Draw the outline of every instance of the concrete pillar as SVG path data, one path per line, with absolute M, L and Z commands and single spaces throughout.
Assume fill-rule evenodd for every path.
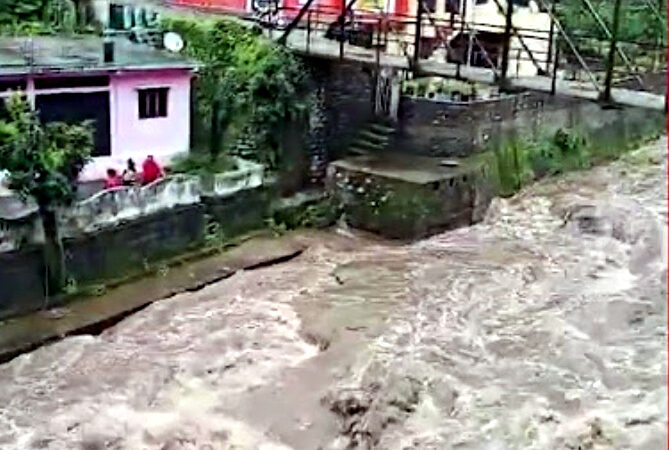
M 398 121 L 398 113 L 401 94 L 401 86 L 402 82 L 401 78 L 401 74 L 396 73 L 393 77 L 391 81 L 391 98 L 389 116 L 393 121 Z
M 393 120 L 397 120 L 397 114 L 399 106 L 399 100 L 401 92 L 401 78 L 400 73 L 390 68 L 383 67 L 379 70 L 377 74 L 374 103 L 374 113 L 376 116 L 388 118 Z
M 33 75 L 28 75 L 26 81 L 26 96 L 29 103 L 32 109 L 35 109 L 36 105 L 36 99 L 34 79 Z
M 109 0 L 93 0 L 92 3 L 95 19 L 105 26 L 109 25 L 109 14 L 110 4 Z

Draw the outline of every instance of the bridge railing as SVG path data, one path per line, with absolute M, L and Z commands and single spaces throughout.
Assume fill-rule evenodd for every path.
M 568 33 L 560 25 L 556 15 L 550 15 L 550 27 L 536 28 L 515 25 L 508 31 L 508 24 L 495 24 L 464 20 L 458 15 L 434 17 L 428 10 L 423 13 L 420 21 L 414 16 L 359 8 L 347 12 L 341 21 L 341 10 L 316 6 L 309 9 L 295 26 L 300 32 L 293 42 L 302 40 L 302 47 L 305 52 L 336 54 L 341 58 L 367 59 L 371 64 L 389 56 L 406 58 L 408 68 L 416 69 L 416 64 L 428 59 L 461 65 L 472 65 L 491 69 L 500 79 L 506 32 L 510 36 L 506 77 L 517 77 L 532 75 L 578 80 L 594 85 L 595 89 L 603 91 L 610 63 L 608 56 L 614 40 L 578 31 Z M 645 89 L 644 74 L 666 65 L 666 43 L 643 41 L 618 41 L 614 44 L 619 55 L 613 59 L 610 83 L 614 85 L 631 80 L 637 80 L 636 89 Z M 299 14 L 298 8 L 279 8 L 277 16 L 285 23 Z M 324 35 L 333 42 L 325 50 L 321 39 Z M 278 28 L 277 32 L 282 32 L 277 22 L 265 22 L 266 26 Z M 420 28 L 420 38 L 415 37 Z M 332 50 L 338 45 L 338 51 Z
M 493 0 L 498 10 L 496 23 L 477 22 L 455 13 L 436 13 L 425 7 L 424 0 L 418 0 L 418 14 L 401 14 L 354 5 L 355 0 L 347 0 L 339 8 L 309 0 L 301 7 L 286 7 L 278 0 L 264 0 L 274 6 L 255 13 L 235 12 L 267 29 L 269 34 L 308 54 L 354 60 L 359 62 L 382 65 L 390 60 L 418 74 L 424 61 L 434 61 L 453 65 L 457 74 L 462 66 L 488 68 L 492 78 L 502 83 L 508 78 L 530 76 L 550 77 L 554 92 L 558 79 L 572 80 L 597 91 L 605 97 L 612 86 L 623 85 L 639 90 L 657 89 L 662 83 L 647 84 L 647 73 L 666 69 L 667 40 L 620 39 L 615 24 L 609 19 L 603 19 L 591 4 L 592 0 L 581 0 L 586 14 L 592 14 L 600 28 L 584 30 L 570 26 L 568 30 L 561 21 L 565 14 L 556 0 L 536 0 L 541 10 L 532 12 L 542 20 L 521 22 L 515 19 L 518 6 L 507 9 L 505 0 Z M 199 9 L 228 14 L 221 1 L 203 0 L 167 0 L 170 4 L 197 3 Z M 662 16 L 658 11 L 648 11 L 650 20 L 661 20 Z M 617 22 L 621 20 L 619 10 Z M 624 0 L 610 0 L 617 3 Z
M 386 13 L 372 10 L 357 9 L 347 13 L 342 23 L 339 11 L 323 8 L 315 8 L 306 12 L 293 31 L 292 44 L 301 44 L 305 53 L 323 53 L 322 36 L 332 40 L 329 48 L 339 47 L 338 55 L 342 58 L 368 56 L 371 63 L 383 56 L 404 57 L 409 65 L 429 59 L 456 64 L 477 65 L 495 70 L 499 69 L 502 42 L 491 40 L 490 36 L 501 36 L 504 32 L 504 25 L 466 21 L 454 14 L 452 18 L 434 17 L 428 13 L 421 20 L 419 41 L 416 40 L 416 31 L 419 27 L 416 16 Z M 548 42 L 552 39 L 549 31 L 517 26 L 512 58 L 516 65 L 533 66 L 535 72 L 547 71 L 551 61 Z M 278 16 L 286 23 L 286 18 L 297 16 L 297 9 L 281 8 Z M 509 71 L 518 76 L 527 71 L 513 67 Z M 281 33 L 278 20 L 264 25 L 279 28 L 276 32 Z

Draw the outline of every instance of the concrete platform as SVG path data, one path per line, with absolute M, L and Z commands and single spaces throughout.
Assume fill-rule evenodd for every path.
M 421 156 L 392 152 L 384 152 L 380 153 L 363 155 L 345 158 L 331 163 L 334 168 L 355 171 L 398 181 L 422 185 L 433 183 L 459 177 L 471 171 L 482 162 L 482 156 L 474 156 L 467 158 L 449 159 Z
M 447 229 L 470 225 L 481 220 L 491 200 L 497 193 L 494 172 L 486 153 L 458 160 L 458 166 L 451 166 L 454 160 L 384 152 L 353 157 L 332 162 L 328 170 L 328 186 L 332 194 L 342 205 L 347 222 L 353 227 L 377 233 L 387 238 L 403 240 L 421 238 Z

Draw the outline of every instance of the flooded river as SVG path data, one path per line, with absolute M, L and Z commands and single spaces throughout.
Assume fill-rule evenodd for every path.
M 289 262 L 240 273 L 205 288 L 155 303 L 96 336 L 71 337 L 21 356 L 0 367 L 0 449 L 260 449 L 539 449 L 664 449 L 667 436 L 666 341 L 666 142 L 665 138 L 608 166 L 537 183 L 510 200 L 495 200 L 484 223 L 410 244 L 388 243 L 343 229 L 298 235 L 309 249 Z

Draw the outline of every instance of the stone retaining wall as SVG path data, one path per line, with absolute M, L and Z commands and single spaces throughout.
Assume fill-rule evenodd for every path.
M 316 100 L 311 112 L 308 144 L 311 161 L 310 175 L 313 181 L 321 181 L 325 175 L 327 163 L 342 156 L 352 140 L 366 123 L 373 118 L 372 102 L 373 98 L 373 84 L 375 79 L 371 70 L 360 65 L 317 58 L 306 58 L 305 66 L 310 68 Z
M 80 285 L 123 277 L 146 269 L 148 265 L 158 260 L 176 255 L 201 246 L 204 240 L 205 206 L 196 204 L 166 210 L 115 226 L 73 238 L 63 239 L 68 277 Z M 41 308 L 46 302 L 43 280 L 44 270 L 41 245 L 32 245 L 15 251 L 0 253 L 0 318 L 29 312 Z
M 483 157 L 478 161 L 472 161 L 467 168 L 434 181 L 423 183 L 389 177 L 381 173 L 359 170 L 346 164 L 335 162 L 330 166 L 328 176 L 328 188 L 342 206 L 346 220 L 351 226 L 380 234 L 385 237 L 393 239 L 416 239 L 449 229 L 473 224 L 482 220 L 492 198 L 496 195 L 496 191 L 490 179 L 491 174 L 488 170 L 489 163 Z
M 596 103 L 551 98 L 530 94 L 508 99 L 488 106 L 484 103 L 472 105 L 463 110 L 461 105 L 446 105 L 420 100 L 411 102 L 415 114 L 403 120 L 403 133 L 396 143 L 397 149 L 414 154 L 413 159 L 421 159 L 415 154 L 443 157 L 470 156 L 459 161 L 481 160 L 482 165 L 464 165 L 467 169 L 458 176 L 427 184 L 389 177 L 381 170 L 356 169 L 355 164 L 333 163 L 329 171 L 329 187 L 343 205 L 348 223 L 355 227 L 379 233 L 390 238 L 418 238 L 442 230 L 474 223 L 482 219 L 492 197 L 500 194 L 500 183 L 495 154 L 484 149 L 496 150 L 506 139 L 522 137 L 538 139 L 553 135 L 560 128 L 580 131 L 586 138 L 593 153 L 612 157 L 644 138 L 654 137 L 664 129 L 665 118 L 663 114 L 640 109 L 604 109 Z M 434 158 L 436 166 L 440 158 Z
M 483 151 L 506 139 L 522 136 L 536 139 L 540 133 L 553 133 L 559 128 L 578 129 L 587 134 L 617 133 L 616 127 L 654 126 L 665 121 L 665 116 L 659 112 L 631 108 L 619 109 L 604 109 L 597 103 L 536 93 L 525 93 L 505 98 L 462 104 L 403 97 L 400 106 L 398 138 L 393 144 L 397 150 L 420 155 L 443 157 L 460 157 Z
M 108 228 L 74 238 L 64 239 L 66 255 L 66 266 L 70 277 L 78 283 L 87 283 L 124 277 L 145 269 L 147 265 L 200 247 L 204 243 L 206 206 L 199 204 L 177 206 Z

